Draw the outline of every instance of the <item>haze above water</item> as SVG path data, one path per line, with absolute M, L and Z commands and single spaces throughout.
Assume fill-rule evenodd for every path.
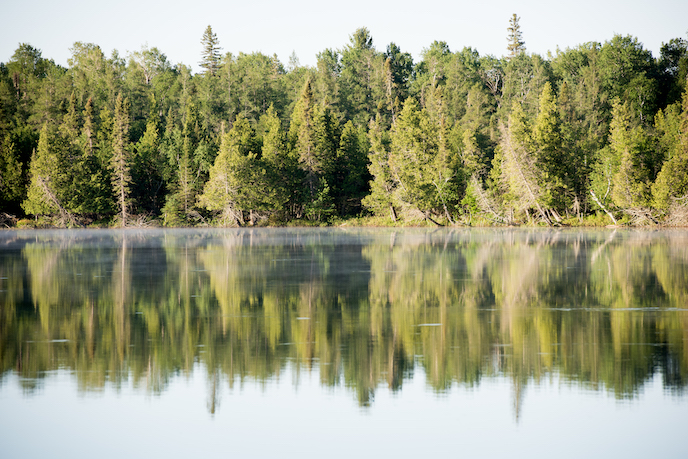
M 504 229 L 287 229 L 0 232 L 0 457 L 135 457 L 154 456 L 317 457 L 455 455 L 470 457 L 519 457 L 682 456 L 688 446 L 684 428 L 688 425 L 688 231 L 567 231 Z

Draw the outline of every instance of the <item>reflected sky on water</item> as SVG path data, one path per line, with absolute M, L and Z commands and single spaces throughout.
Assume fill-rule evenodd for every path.
M 0 446 L 1 457 L 43 456 L 43 452 L 71 451 L 70 456 L 170 455 L 235 453 L 240 457 L 316 452 L 328 447 L 328 456 L 448 453 L 497 457 L 528 447 L 536 457 L 567 441 L 571 446 L 556 454 L 566 457 L 597 456 L 606 451 L 634 456 L 641 452 L 674 454 L 688 446 L 679 431 L 688 424 L 688 404 L 684 398 L 688 364 L 688 231 L 575 231 L 492 229 L 349 229 L 158 230 L 0 232 Z M 74 447 L 69 431 L 87 435 Z M 45 441 L 32 443 L 27 434 L 45 434 Z M 586 437 L 584 442 L 571 441 L 576 434 Z

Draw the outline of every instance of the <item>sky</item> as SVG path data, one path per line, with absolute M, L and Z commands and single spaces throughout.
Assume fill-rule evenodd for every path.
M 67 67 L 73 42 L 95 43 L 109 56 L 115 48 L 123 58 L 145 46 L 158 48 L 172 64 L 183 63 L 198 73 L 203 32 L 209 24 L 217 36 L 222 52 L 275 54 L 286 67 L 293 52 L 302 65 L 315 66 L 317 54 L 327 48 L 342 49 L 357 28 L 366 27 L 370 30 L 375 48 L 383 52 L 391 41 L 419 62 L 422 51 L 434 41 L 445 41 L 453 52 L 470 46 L 482 55 L 506 55 L 507 29 L 512 14 L 518 14 L 527 51 L 544 56 L 591 41 L 604 43 L 616 34 L 635 36 L 657 58 L 662 44 L 674 38 L 688 38 L 688 0 L 580 0 L 576 2 L 495 0 L 485 2 L 456 0 L 409 1 L 349 0 L 345 2 L 328 2 L 312 0 L 224 0 L 163 1 L 141 0 L 119 0 L 113 3 L 88 0 L 2 0 L 2 26 L 0 30 L 0 62 L 8 62 L 20 43 L 27 43 L 42 51 L 42 56 Z

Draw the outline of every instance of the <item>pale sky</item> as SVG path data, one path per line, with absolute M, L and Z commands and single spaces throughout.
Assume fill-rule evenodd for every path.
M 482 2 L 456 0 L 400 1 L 354 0 L 331 2 L 308 0 L 279 1 L 275 0 L 231 1 L 208 0 L 179 1 L 122 0 L 110 2 L 87 0 L 2 0 L 2 26 L 0 30 L 0 62 L 7 62 L 20 43 L 27 43 L 41 50 L 44 57 L 66 67 L 73 43 L 79 41 L 99 45 L 108 57 L 115 48 L 123 58 L 146 45 L 159 48 L 172 64 L 184 63 L 197 72 L 202 48 L 200 41 L 206 26 L 211 25 L 224 52 L 276 54 L 286 67 L 293 51 L 303 65 L 315 66 L 317 53 L 327 48 L 340 49 L 349 42 L 349 37 L 358 27 L 368 27 L 377 50 L 384 51 L 390 42 L 395 42 L 403 51 L 412 53 L 415 62 L 419 61 L 421 52 L 436 40 L 446 41 L 453 52 L 470 45 L 482 55 L 503 56 L 506 52 L 506 29 L 512 13 L 518 13 L 527 51 L 545 56 L 547 52 L 574 46 L 591 41 L 604 42 L 617 34 L 634 36 L 657 57 L 662 43 L 674 38 L 688 38 L 688 0 L 580 0 L 576 2 L 491 0 Z

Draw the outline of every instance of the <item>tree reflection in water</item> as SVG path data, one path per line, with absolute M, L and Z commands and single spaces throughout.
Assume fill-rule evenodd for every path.
M 0 238 L 0 352 L 3 377 L 16 372 L 26 393 L 32 393 L 53 369 L 73 370 L 80 390 L 100 390 L 107 384 L 119 387 L 128 380 L 152 393 L 162 393 L 172 379 L 201 367 L 208 373 L 208 409 L 213 414 L 219 405 L 219 386 L 250 380 L 265 382 L 278 378 L 289 364 L 298 383 L 300 372 L 318 372 L 323 386 L 346 385 L 364 407 L 373 403 L 376 389 L 385 383 L 392 392 L 401 390 L 416 368 L 423 368 L 429 388 L 440 393 L 457 385 L 473 387 L 484 379 L 503 375 L 511 379 L 516 417 L 525 388 L 556 375 L 587 388 L 610 391 L 618 398 L 634 397 L 653 376 L 661 373 L 666 389 L 679 393 L 686 387 L 688 360 L 688 235 L 685 231 L 569 231 L 496 229 L 482 230 L 310 230 L 263 229 L 190 231 L 4 232 Z

